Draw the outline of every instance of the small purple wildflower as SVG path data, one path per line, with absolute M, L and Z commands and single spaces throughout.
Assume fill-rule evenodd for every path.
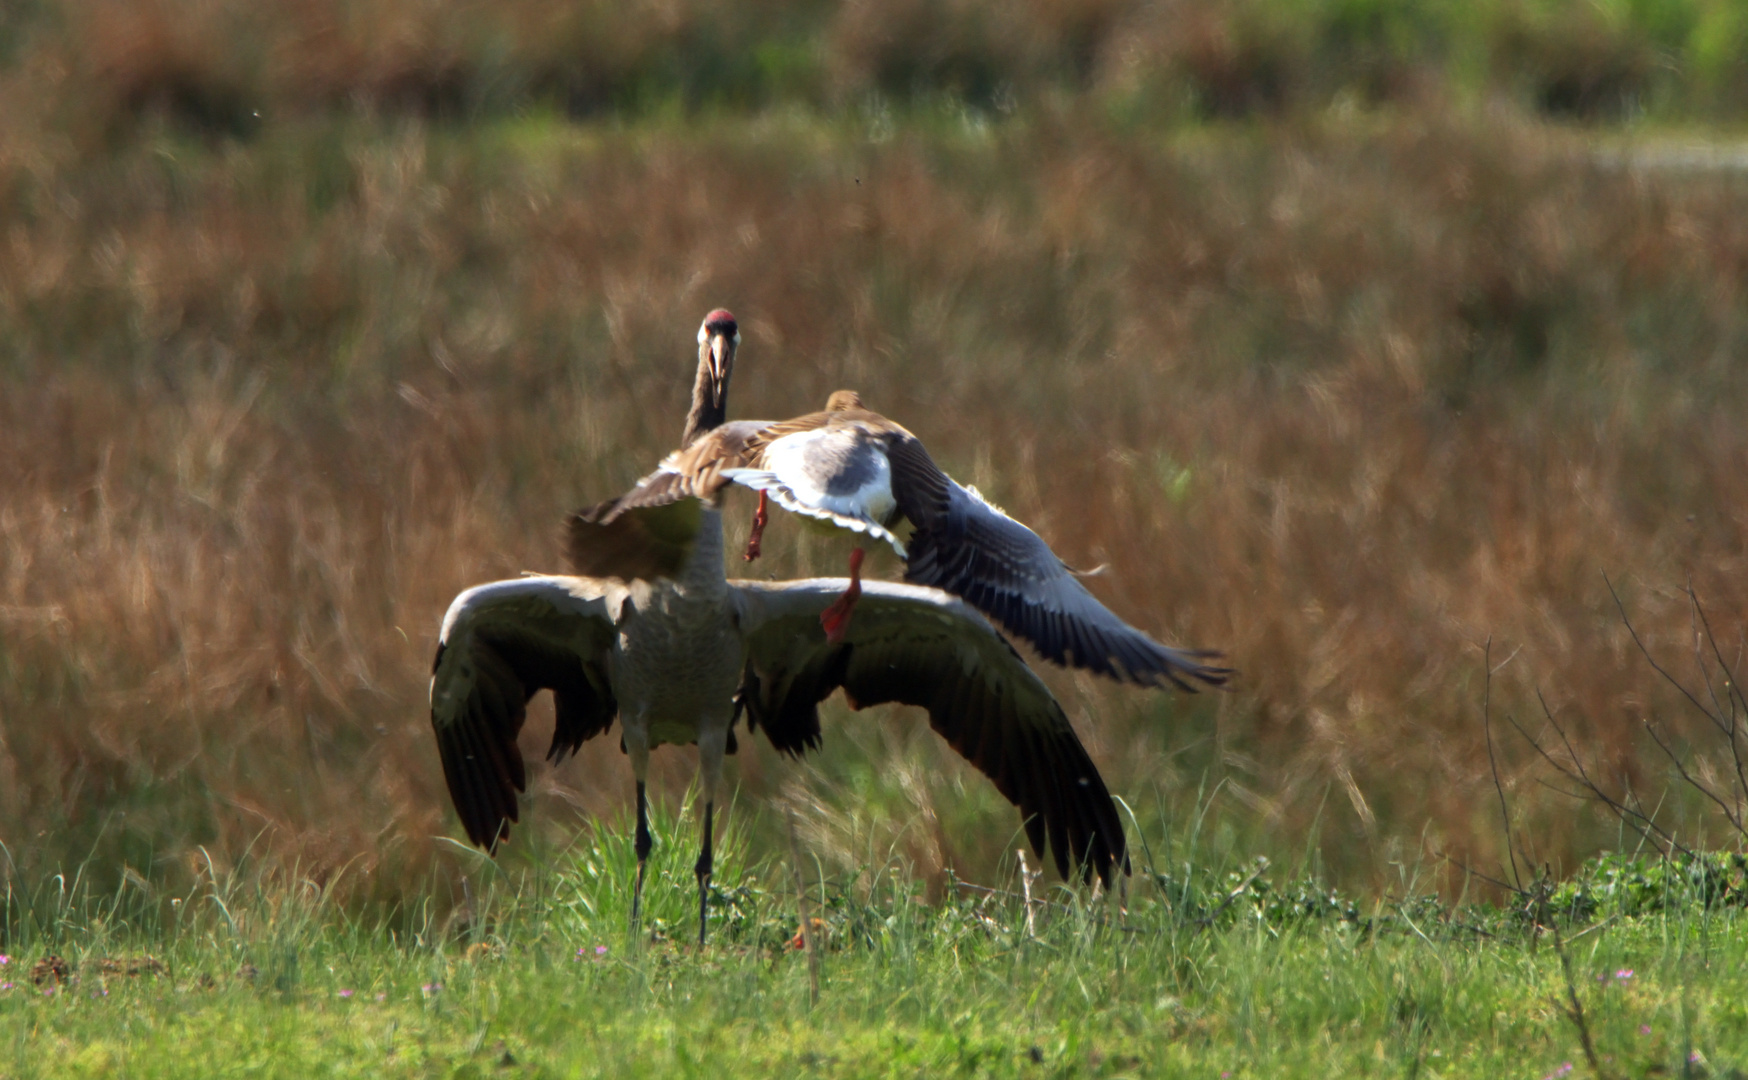
M 351 998 L 355 992 L 351 989 L 343 989 L 338 992 L 338 996 L 342 998 Z
M 10 957 L 4 954 L 0 954 L 0 966 L 4 966 L 10 964 Z
M 1638 1032 L 1643 1036 L 1648 1036 L 1652 1034 L 1652 1027 L 1647 1024 L 1641 1024 Z
M 595 948 L 595 954 L 598 956 L 602 956 L 608 954 L 608 947 L 604 945 L 597 945 Z
M 10 982 L 0 983 L 0 991 L 6 991 L 14 988 L 14 984 Z
M 1622 981 L 1632 979 L 1636 972 L 1632 969 L 1623 968 L 1618 970 L 1614 974 L 1614 978 L 1618 981 Z
M 1694 1050 L 1689 1053 L 1688 1062 L 1692 1064 L 1698 1064 L 1702 1062 L 1703 1058 L 1699 1051 Z
M 441 982 L 433 982 L 422 985 L 421 990 L 424 995 L 428 997 L 440 992 L 443 988 Z
M 1574 1067 L 1572 1062 L 1566 1061 L 1553 1071 L 1543 1078 L 1543 1080 L 1557 1080 L 1568 1075 L 1573 1071 Z

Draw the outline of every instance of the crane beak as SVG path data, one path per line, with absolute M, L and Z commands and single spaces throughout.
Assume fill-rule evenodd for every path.
M 736 343 L 733 337 L 719 333 L 712 333 L 707 340 L 709 391 L 712 406 L 718 408 L 724 407 L 727 386 L 732 368 Z

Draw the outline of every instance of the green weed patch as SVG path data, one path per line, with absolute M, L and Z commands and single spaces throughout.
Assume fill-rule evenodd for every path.
M 744 838 L 727 837 L 709 946 L 690 945 L 691 882 L 677 844 L 658 845 L 647 897 L 654 918 L 633 936 L 626 923 L 632 865 L 618 840 L 584 841 L 540 872 L 487 877 L 446 917 L 357 916 L 312 883 L 216 880 L 183 897 L 154 896 L 143 880 L 111 896 L 69 895 L 58 905 L 9 900 L 0 988 L 0 1076 L 588 1076 L 657 1075 L 1281 1076 L 1384 1075 L 1561 1077 L 1584 1069 L 1587 1037 L 1606 1076 L 1734 1076 L 1748 1060 L 1748 924 L 1741 909 L 1688 872 L 1644 876 L 1661 894 L 1609 910 L 1568 906 L 1545 926 L 1510 910 L 1412 895 L 1360 903 L 1307 878 L 1273 874 L 1266 862 L 1132 879 L 1125 903 L 1080 889 L 952 884 L 934 901 L 902 867 L 869 868 L 852 882 L 805 874 L 814 957 L 800 949 L 793 866 L 746 862 Z M 1589 866 L 1581 881 L 1612 880 L 1620 859 Z M 1582 1002 L 1583 1034 L 1560 1003 Z

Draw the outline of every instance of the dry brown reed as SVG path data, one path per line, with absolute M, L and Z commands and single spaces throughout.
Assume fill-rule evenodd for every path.
M 1635 731 L 1647 710 L 1679 719 L 1618 623 L 1601 574 L 1618 581 L 1648 642 L 1675 648 L 1691 634 L 1682 587 L 1691 579 L 1725 642 L 1740 642 L 1748 605 L 1747 205 L 1738 178 L 1640 173 L 1593 164 L 1580 141 L 1496 116 L 1470 122 L 1433 112 L 1356 135 L 1307 123 L 1225 135 L 1122 135 L 1083 111 L 918 135 L 773 119 L 625 133 L 534 118 L 458 127 L 381 116 L 273 123 L 247 143 L 201 141 L 145 118 L 101 148 L 65 125 L 77 73 L 43 60 L 0 79 L 0 833 L 20 873 L 78 864 L 152 869 L 252 850 L 321 878 L 350 864 L 380 897 L 416 891 L 452 828 L 425 717 L 425 678 L 439 616 L 459 588 L 519 571 L 560 569 L 556 525 L 564 511 L 622 489 L 678 436 L 697 318 L 719 303 L 739 313 L 745 335 L 734 414 L 791 416 L 846 385 L 920 434 L 946 467 L 1037 527 L 1072 564 L 1110 566 L 1096 587 L 1122 615 L 1172 641 L 1223 648 L 1242 674 L 1233 693 L 1172 701 L 1051 674 L 1110 776 L 1150 820 L 1218 779 L 1222 812 L 1271 844 L 1311 842 L 1352 882 L 1430 842 L 1483 868 L 1504 862 L 1478 714 L 1483 640 L 1513 660 L 1494 678 L 1494 707 L 1531 717 L 1538 686 L 1609 769 L 1661 784 Z M 990 873 L 1012 814 L 913 724 L 861 719 L 841 726 L 839 756 L 802 772 L 753 747 L 739 761 L 749 792 L 787 791 L 815 844 L 850 861 L 896 849 L 928 872 Z M 622 813 L 628 779 L 612 739 L 535 778 L 534 820 Z M 1534 783 L 1520 747 L 1507 779 L 1539 858 L 1561 861 L 1609 839 Z M 779 523 L 767 540 L 771 572 L 837 572 L 843 551 Z M 666 752 L 662 784 L 671 793 L 689 777 L 690 756 Z

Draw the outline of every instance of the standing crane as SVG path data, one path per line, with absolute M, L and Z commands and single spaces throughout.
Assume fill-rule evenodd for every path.
M 469 588 L 455 599 L 443 620 L 431 681 L 432 721 L 451 797 L 470 840 L 493 853 L 517 818 L 527 773 L 517 741 L 529 699 L 542 688 L 554 691 L 556 722 L 548 759 L 556 762 L 620 719 L 622 744 L 635 776 L 637 873 L 631 921 L 637 925 L 650 841 L 646 787 L 649 754 L 656 746 L 697 743 L 703 808 L 701 852 L 694 868 L 699 887 L 699 943 L 706 939 L 713 811 L 739 705 L 776 748 L 795 756 L 821 743 L 818 704 L 841 687 L 853 709 L 896 701 L 926 709 L 932 727 L 1019 808 L 1033 850 L 1050 853 L 1065 878 L 1072 864 L 1107 883 L 1129 867 L 1121 821 L 1108 790 L 1059 703 L 996 629 L 960 599 L 934 588 L 885 582 L 863 583 L 854 622 L 830 640 L 820 617 L 851 585 L 840 578 L 771 582 L 727 580 L 720 513 L 714 498 L 687 498 L 645 507 L 606 505 L 572 519 L 569 551 L 577 568 L 613 564 L 616 576 L 528 576 Z M 726 397 L 739 335 L 733 316 L 719 308 L 700 326 L 698 370 L 681 452 L 712 432 L 751 434 L 759 422 L 725 423 Z M 625 573 L 628 562 L 661 567 L 662 575 Z M 655 474 L 624 498 L 629 500 L 664 474 Z

